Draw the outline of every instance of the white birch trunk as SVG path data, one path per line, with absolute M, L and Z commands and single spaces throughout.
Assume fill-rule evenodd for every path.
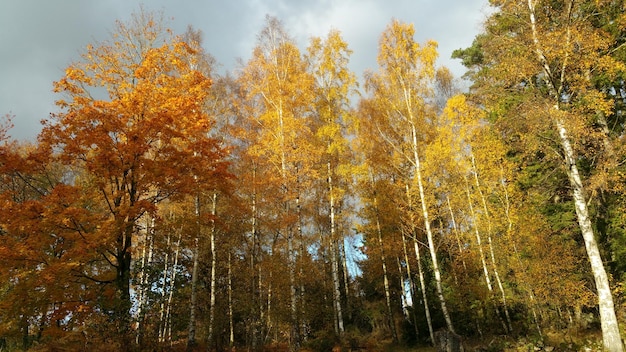
M 147 298 L 147 288 L 148 276 L 146 272 L 146 267 L 152 262 L 153 241 L 154 217 L 151 217 L 146 223 L 146 231 L 142 251 L 142 256 L 140 274 L 140 278 L 138 298 L 137 321 L 137 325 L 136 344 L 139 345 L 142 341 L 142 337 L 144 330 L 143 324 L 145 317 L 145 312 L 143 308 L 146 304 Z
M 233 294 L 232 285 L 232 267 L 231 254 L 229 250 L 228 257 L 228 264 L 227 262 L 228 268 L 228 306 L 229 328 L 229 347 L 232 349 L 234 345 L 234 333 L 233 310 L 233 305 L 232 292 Z
M 390 291 L 387 269 L 387 265 L 386 260 L 382 237 L 382 231 L 379 216 L 379 212 L 376 195 L 374 198 L 374 202 L 376 218 L 376 228 L 378 237 L 378 241 L 380 248 L 380 254 L 383 272 L 383 281 L 388 314 L 389 321 L 390 327 L 392 331 L 394 342 L 398 342 L 398 337 L 397 333 L 391 304 Z M 373 186 L 373 180 L 372 183 Z
M 613 299 L 609 282 L 595 237 L 584 194 L 584 189 L 580 175 L 575 161 L 574 152 L 570 142 L 568 134 L 563 122 L 559 116 L 555 116 L 554 122 L 559 134 L 567 168 L 567 172 L 572 190 L 578 222 L 582 233 L 595 282 L 600 315 L 604 349 L 613 352 L 619 352 L 623 351 L 623 346 L 615 311 Z
M 450 214 L 451 220 L 453 227 L 453 231 L 455 235 L 456 240 L 459 252 L 461 254 L 462 258 L 462 264 L 466 274 L 467 274 L 467 268 L 464 256 L 463 255 L 463 249 L 460 238 L 458 228 L 454 214 L 454 212 L 451 206 L 450 200 L 448 195 L 446 195 L 446 199 L 448 208 Z
M 422 293 L 422 298 L 424 305 L 426 318 L 429 331 L 429 335 L 432 343 L 435 343 L 434 337 L 434 333 L 432 323 L 428 302 L 425 283 L 424 274 L 421 262 L 421 256 L 419 246 L 416 235 L 414 232 L 413 237 L 413 243 L 418 267 L 418 271 L 420 286 Z
M 163 283 L 161 289 L 161 298 L 160 311 L 159 315 L 160 317 L 159 321 L 158 342 L 164 342 L 164 337 L 163 333 L 165 330 L 166 324 L 165 319 L 166 301 L 165 299 L 167 287 L 167 277 L 169 262 L 169 252 L 170 248 L 171 234 L 168 232 L 167 238 L 166 251 L 164 258 L 164 262 L 163 277 L 162 276 Z
M 495 256 L 493 243 L 491 235 L 492 231 L 492 226 L 490 218 L 490 213 L 487 206 L 486 200 L 481 188 L 478 176 L 478 171 L 475 163 L 475 159 L 473 153 L 470 153 L 475 182 L 478 191 L 480 196 L 487 221 L 488 228 L 487 231 L 488 244 L 493 273 L 501 295 L 507 326 L 509 332 L 513 331 L 507 303 L 506 296 L 500 276 L 497 267 Z
M 343 336 L 344 330 L 343 314 L 342 314 L 340 286 L 338 268 L 338 257 L 337 259 L 338 252 L 335 246 L 337 241 L 336 236 L 335 209 L 335 204 L 332 174 L 331 164 L 329 161 L 327 164 L 330 213 L 330 245 L 329 250 L 331 259 L 333 287 L 333 301 L 335 309 L 337 325 L 337 331 L 340 338 Z
M 210 298 L 209 321 L 207 341 L 210 346 L 213 341 L 214 326 L 215 308 L 216 294 L 215 290 L 216 284 L 216 246 L 215 242 L 216 232 L 215 218 L 216 214 L 217 198 L 217 193 L 214 191 L 212 199 L 212 206 L 211 213 L 212 217 L 211 222 L 210 241 L 211 261 L 210 293 Z
M 350 299 L 350 293 L 349 274 L 348 270 L 347 259 L 345 249 L 345 239 L 343 235 L 339 240 L 339 247 L 340 253 L 339 251 L 340 260 L 342 264 L 344 289 L 346 302 L 346 307 L 349 307 L 350 302 L 349 297 Z
M 297 216 L 297 230 L 299 243 L 298 258 L 295 262 L 298 268 L 299 293 L 298 293 L 300 313 L 299 319 L 300 321 L 298 338 L 305 342 L 307 338 L 307 323 L 304 319 L 303 313 L 305 310 L 304 303 L 305 305 L 305 294 L 306 294 L 304 282 L 304 255 L 305 251 L 304 246 L 304 239 L 302 223 L 303 223 L 302 216 L 302 207 L 300 203 L 300 179 L 298 173 L 297 182 L 298 186 L 297 188 L 298 194 L 296 198 Z M 296 167 L 297 173 L 300 169 Z
M 482 266 L 486 284 L 489 291 L 493 293 L 493 285 L 492 287 L 490 276 L 486 262 L 485 257 L 484 251 L 482 245 L 482 241 L 480 233 L 478 229 L 477 218 L 474 210 L 470 192 L 470 186 L 466 178 L 466 193 L 468 201 L 468 205 L 470 212 L 471 219 L 474 221 L 473 227 L 474 227 L 476 239 Z
M 406 292 L 405 285 L 404 271 L 402 267 L 401 257 L 396 255 L 396 263 L 398 268 L 399 278 L 399 285 L 401 301 L 402 310 L 404 318 L 407 320 L 410 318 L 408 310 L 408 301 Z
M 164 323 L 165 323 L 162 336 L 163 336 L 164 341 L 169 341 L 171 344 L 171 309 L 176 276 L 177 271 L 177 267 L 180 250 L 180 246 L 182 238 L 182 230 L 180 229 L 179 234 L 177 241 L 176 248 L 174 255 L 174 260 L 171 271 L 169 285 L 169 290 L 166 308 Z
M 406 265 L 407 278 L 409 285 L 409 294 L 411 299 L 411 303 L 414 308 L 416 304 L 416 292 L 415 294 L 416 289 L 410 264 L 407 248 L 405 231 L 401 231 L 402 242 L 403 248 L 403 254 Z M 416 336 L 419 336 L 419 334 L 417 322 L 417 318 L 415 312 L 415 308 L 413 311 L 413 323 Z
M 200 233 L 197 233 L 194 240 L 193 257 L 193 262 L 191 282 L 190 312 L 190 318 L 188 328 L 188 334 L 187 345 L 189 349 L 196 345 L 196 321 L 197 299 L 197 285 L 198 277 L 199 255 L 199 241 Z M 200 201 L 199 196 L 195 196 L 195 208 L 196 224 L 198 232 L 200 231 L 200 224 L 199 220 L 200 212 Z
M 257 351 L 258 339 L 261 333 L 259 329 L 260 329 L 263 319 L 263 312 L 261 296 L 261 288 L 262 288 L 260 267 L 257 269 L 257 255 L 260 255 L 260 251 L 257 250 L 260 246 L 257 236 L 257 215 L 256 192 L 256 164 L 253 162 L 252 173 L 252 182 L 253 188 L 251 200 L 251 235 L 252 245 L 250 251 L 250 273 L 252 274 L 251 291 L 253 309 L 253 313 L 251 318 L 252 322 L 250 327 L 251 331 L 251 343 L 252 351 Z
M 445 298 L 443 292 L 441 276 L 432 232 L 430 224 L 427 203 L 425 197 L 420 164 L 420 160 L 418 155 L 417 132 L 414 124 L 412 128 L 413 147 L 415 175 L 417 179 L 417 184 L 421 202 L 422 212 L 428 242 L 429 250 L 432 262 L 433 270 L 438 298 L 440 302 L 442 313 L 446 322 L 447 327 L 450 332 L 455 332 L 450 315 L 448 311 Z
M 595 282 L 598 299 L 604 350 L 612 352 L 623 352 L 623 345 L 615 312 L 614 304 L 609 282 L 595 237 L 585 198 L 583 183 L 576 164 L 576 158 L 565 123 L 560 115 L 560 104 L 562 92 L 562 86 L 558 87 L 554 85 L 553 81 L 548 80 L 548 84 L 555 102 L 554 108 L 551 112 L 551 119 L 559 135 L 559 139 L 563 150 L 565 166 L 572 191 L 578 223 L 582 233 Z M 552 71 L 540 44 L 535 15 L 536 0 L 528 0 L 530 23 L 536 54 L 547 77 L 554 78 Z M 565 82 L 566 67 L 568 60 L 567 53 L 562 64 L 560 81 Z M 569 43 L 571 39 L 569 27 L 565 40 Z M 569 2 L 570 13 L 574 2 Z
M 403 250 L 404 259 L 406 264 L 407 278 L 409 283 L 410 295 L 413 307 L 413 323 L 416 336 L 419 336 L 419 332 L 417 322 L 417 318 L 416 311 L 415 307 L 417 303 L 416 291 L 417 289 L 414 281 L 408 254 L 407 245 L 405 230 L 401 230 L 401 235 Z M 411 227 L 410 233 L 413 235 L 415 231 L 414 220 L 414 212 L 411 198 L 409 185 L 405 183 L 405 188 L 406 192 L 409 215 L 411 223 L 410 227 Z
M 472 201 L 471 199 L 469 182 L 465 177 L 466 187 L 466 192 L 468 200 L 468 205 L 470 210 L 470 214 L 471 218 L 474 222 L 473 226 L 475 231 L 475 235 L 477 240 L 477 244 L 485 278 L 486 284 L 490 294 L 490 298 L 491 300 L 494 293 L 493 286 L 491 282 L 490 275 L 485 257 L 486 257 L 482 246 L 482 242 L 480 232 L 478 228 L 478 219 L 474 210 Z M 502 325 L 504 330 L 508 331 L 508 328 L 505 322 L 500 315 L 499 307 L 495 305 L 496 316 L 500 321 Z

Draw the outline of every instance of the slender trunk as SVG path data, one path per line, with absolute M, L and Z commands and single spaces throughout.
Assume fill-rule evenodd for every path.
M 227 261 L 228 269 L 228 306 L 229 328 L 229 347 L 232 349 L 234 345 L 234 333 L 233 310 L 233 305 L 232 292 L 233 294 L 232 285 L 232 267 L 231 254 L 229 250 L 228 257 L 228 263 Z
M 190 350 L 196 345 L 196 321 L 197 299 L 197 284 L 198 278 L 199 254 L 200 220 L 199 222 L 200 212 L 200 201 L 199 196 L 195 196 L 195 203 L 196 229 L 197 233 L 194 239 L 194 246 L 192 255 L 193 257 L 193 262 L 191 282 L 190 312 L 190 318 L 188 328 L 188 332 L 187 349 Z
M 553 82 L 548 82 L 551 94 L 555 102 L 554 109 L 550 110 L 551 119 L 557 131 L 563 151 L 566 170 L 572 191 L 578 223 L 581 230 L 596 286 L 604 349 L 611 352 L 622 352 L 623 348 L 612 295 L 609 282 L 595 237 L 585 198 L 583 183 L 576 164 L 576 157 L 560 109 L 560 104 L 562 92 L 562 86 L 556 87 Z M 549 77 L 554 77 L 539 40 L 538 32 L 535 14 L 535 4 L 534 0 L 528 0 L 529 17 L 535 51 L 545 73 Z M 568 62 L 567 53 L 562 61 L 560 82 L 566 82 L 565 75 Z M 571 34 L 568 23 L 565 41 L 570 45 Z M 574 2 L 570 2 L 568 11 L 571 13 Z
M 250 343 L 252 351 L 256 351 L 258 347 L 258 340 L 261 332 L 259 331 L 262 323 L 262 313 L 261 286 L 260 267 L 257 268 L 257 258 L 260 254 L 260 245 L 259 240 L 257 237 L 257 215 L 256 192 L 256 163 L 253 163 L 252 170 L 252 183 L 253 189 L 251 199 L 251 239 L 252 245 L 250 251 L 250 271 L 252 281 L 250 285 L 251 291 L 252 313 L 250 328 L 251 330 L 251 339 Z
M 383 279 L 385 295 L 388 313 L 389 323 L 390 327 L 392 331 L 394 342 L 398 342 L 398 337 L 396 329 L 395 324 L 391 303 L 390 292 L 390 287 L 388 278 L 387 267 L 386 259 L 382 241 L 382 237 L 379 220 L 377 219 L 378 234 L 378 238 L 381 252 L 381 258 L 383 273 Z
M 488 290 L 489 290 L 490 300 L 493 299 L 494 292 L 486 260 L 485 258 L 486 256 L 483 249 L 480 232 L 478 228 L 478 219 L 474 210 L 470 192 L 470 187 L 467 178 L 465 178 L 466 188 L 466 192 L 468 200 L 468 204 L 470 211 L 470 216 L 474 223 L 474 228 L 477 241 L 477 247 L 478 247 L 486 283 Z M 499 307 L 495 305 L 496 316 L 500 321 L 502 325 L 504 330 L 508 331 L 508 328 L 505 322 L 501 317 Z
M 217 201 L 217 194 L 215 191 L 212 198 L 211 221 L 210 241 L 211 261 L 210 293 L 210 298 L 209 321 L 208 331 L 207 342 L 209 346 L 213 343 L 214 323 L 215 313 L 215 308 L 216 294 L 215 290 L 216 286 L 216 245 L 215 241 L 216 233 L 216 226 L 215 222 Z
M 463 249 L 460 238 L 458 228 L 454 214 L 454 212 L 451 206 L 450 200 L 448 195 L 446 195 L 446 199 L 448 208 L 450 215 L 453 228 L 453 232 L 454 232 L 459 252 L 461 256 L 463 268 L 467 274 L 467 268 L 464 256 L 463 255 Z
M 141 263 L 139 288 L 138 297 L 137 322 L 137 328 L 136 343 L 140 348 L 143 341 L 145 312 L 144 306 L 145 307 L 147 299 L 147 288 L 148 276 L 146 270 L 147 267 L 152 261 L 153 241 L 154 217 L 150 217 L 146 222 L 146 231 L 142 251 L 142 259 Z
M 508 331 L 512 331 L 512 325 L 509 313 L 506 297 L 497 267 L 494 250 L 494 247 L 491 234 L 492 234 L 492 226 L 490 218 L 490 213 L 488 209 L 486 200 L 479 182 L 478 173 L 473 153 L 471 153 L 471 159 L 476 187 L 481 198 L 483 209 L 487 222 L 487 232 L 488 244 L 493 273 L 501 295 L 503 307 L 507 324 Z
M 429 335 L 430 339 L 433 344 L 435 343 L 434 334 L 426 290 L 425 280 L 421 260 L 421 256 L 419 248 L 419 244 L 417 238 L 417 233 L 415 224 L 415 220 L 412 197 L 410 191 L 410 187 L 407 185 L 405 186 L 406 190 L 407 200 L 409 208 L 411 219 L 411 234 L 413 238 L 413 242 L 416 258 L 421 291 L 422 293 L 422 299 L 424 304 L 425 314 L 429 331 Z M 417 324 L 416 326 L 416 334 L 417 332 Z
M 422 298 L 424 305 L 426 318 L 429 331 L 430 340 L 434 345 L 435 341 L 434 338 L 434 334 L 431 316 L 429 307 L 423 270 L 421 260 L 421 256 L 419 246 L 417 239 L 417 234 L 413 232 L 413 242 L 416 259 L 418 267 L 418 271 L 420 286 L 422 293 Z
M 339 242 L 338 244 L 340 252 L 339 251 L 340 261 L 342 265 L 343 279 L 344 289 L 345 305 L 347 309 L 350 305 L 349 304 L 350 290 L 349 275 L 347 263 L 347 259 L 345 249 L 345 244 L 344 237 L 343 235 L 339 237 Z
M 296 199 L 297 219 L 297 231 L 299 244 L 298 255 L 298 259 L 295 264 L 297 264 L 298 270 L 299 292 L 298 296 L 299 302 L 299 316 L 300 324 L 298 328 L 300 332 L 298 336 L 305 342 L 307 338 L 307 324 L 304 318 L 305 306 L 304 308 L 305 300 L 304 269 L 305 250 L 304 247 L 304 239 L 302 223 L 303 223 L 302 214 L 302 207 L 300 201 L 300 185 L 299 168 L 295 167 L 298 174 L 297 179 L 297 195 Z
M 296 259 L 294 251 L 294 231 L 290 224 L 287 233 L 288 255 L 289 261 L 288 266 L 290 289 L 290 326 L 290 350 L 295 351 L 299 349 L 299 328 L 297 320 L 297 300 L 296 277 Z M 284 199 L 284 209 L 286 218 L 290 215 L 289 197 L 287 179 L 287 164 L 285 132 L 285 128 L 283 112 L 282 101 L 279 101 L 277 108 L 279 127 L 278 137 L 280 146 L 281 174 Z
M 553 120 L 558 131 L 561 143 L 564 153 L 568 176 L 572 190 L 578 222 L 582 233 L 591 267 L 594 278 L 598 299 L 604 348 L 606 351 L 617 352 L 623 351 L 623 347 L 618 324 L 615 312 L 614 304 L 609 282 L 595 237 L 584 194 L 584 188 L 582 182 L 576 163 L 576 159 L 564 123 L 558 115 Z
M 396 256 L 396 262 L 398 270 L 399 278 L 399 286 L 401 301 L 403 315 L 406 320 L 410 320 L 410 316 L 408 310 L 408 301 L 406 292 L 404 272 L 400 256 Z
M 331 163 L 327 162 L 328 179 L 328 185 L 330 208 L 330 253 L 332 269 L 333 291 L 333 301 L 335 309 L 337 325 L 337 330 L 340 340 L 343 336 L 344 332 L 344 326 L 341 303 L 341 297 L 337 258 L 338 252 L 335 247 L 337 241 L 336 236 L 335 209 L 335 204 Z
M 380 222 L 378 205 L 376 195 L 374 197 L 374 202 L 376 221 L 376 228 L 378 237 L 378 241 L 380 248 L 380 254 L 382 266 L 383 274 L 383 281 L 386 301 L 388 314 L 389 324 L 392 331 L 394 343 L 399 341 L 394 319 L 391 303 L 390 290 L 387 270 L 387 266 L 385 254 L 382 237 L 382 230 Z M 372 187 L 373 185 L 373 181 L 372 179 Z
M 163 333 L 165 330 L 166 324 L 165 320 L 166 302 L 165 298 L 167 293 L 167 279 L 169 267 L 169 254 L 171 239 L 171 233 L 168 232 L 167 236 L 166 247 L 166 251 L 164 257 L 164 266 L 162 280 L 163 283 L 161 289 L 161 302 L 160 306 L 159 321 L 158 342 L 164 342 L 164 337 Z
M 123 232 L 118 239 L 118 251 L 116 256 L 117 264 L 117 273 L 115 281 L 118 297 L 118 301 L 115 307 L 115 314 L 117 318 L 117 333 L 121 343 L 125 346 L 131 346 L 132 340 L 131 335 L 131 315 L 130 311 L 132 307 L 130 288 L 131 271 L 132 255 L 130 251 L 132 248 L 132 237 L 134 230 L 134 222 L 126 222 Z
M 513 247 L 520 270 L 520 271 L 525 272 L 523 264 L 521 260 L 521 256 L 518 251 L 515 241 L 511 238 L 513 229 L 513 222 L 510 213 L 510 203 L 504 171 L 502 164 L 500 164 L 500 182 L 503 189 L 505 204 L 505 214 L 507 221 L 507 239 L 513 243 Z M 536 309 L 536 301 L 531 287 L 524 279 L 522 283 L 528 294 L 531 311 L 536 328 L 541 338 L 543 338 L 543 334 L 540 326 Z
M 409 293 L 411 300 L 411 304 L 413 308 L 412 321 L 414 328 L 416 336 L 419 336 L 418 324 L 417 319 L 415 312 L 416 312 L 415 306 L 416 302 L 416 289 L 411 268 L 407 249 L 406 240 L 406 236 L 404 231 L 401 232 L 402 237 L 403 253 L 404 259 L 406 264 L 407 278 L 409 285 Z
M 272 287 L 273 275 L 273 269 L 269 268 L 267 283 L 267 298 L 266 307 L 267 305 L 266 312 L 266 335 L 265 339 L 266 341 L 269 337 L 273 328 L 272 313 L 273 285 Z
M 423 219 L 427 237 L 430 255 L 431 257 L 438 298 L 440 302 L 442 313 L 446 322 L 447 327 L 450 332 L 455 332 L 450 315 L 448 311 L 445 298 L 443 292 L 441 274 L 439 266 L 432 232 L 430 224 L 428 209 L 423 187 L 420 163 L 420 160 L 418 155 L 417 132 L 414 124 L 412 126 L 412 130 L 415 176 L 417 179 L 417 184 L 421 203 Z
M 164 326 L 162 334 L 163 338 L 163 341 L 171 341 L 171 309 L 176 276 L 177 271 L 176 267 L 177 267 L 180 250 L 180 246 L 182 237 L 182 230 L 180 230 L 176 245 L 176 249 L 174 255 L 174 260 L 171 271 L 169 282 L 168 294 L 168 298 L 166 304 L 166 308 L 164 322 Z
M 408 253 L 407 246 L 406 235 L 404 229 L 401 232 L 401 238 L 402 242 L 404 259 L 406 264 L 407 277 L 409 284 L 409 291 L 413 308 L 413 323 L 416 337 L 419 336 L 419 332 L 417 323 L 416 306 L 416 288 L 411 269 Z M 407 183 L 405 186 L 410 222 L 411 233 L 412 235 L 415 231 L 414 211 L 411 198 L 409 185 Z
M 299 348 L 299 325 L 297 321 L 297 300 L 296 277 L 296 273 L 295 262 L 296 262 L 294 250 L 293 230 L 290 229 L 288 237 L 289 274 L 290 290 L 290 308 L 291 318 L 290 351 L 297 351 Z
M 469 182 L 465 178 L 466 184 L 466 193 L 468 201 L 468 205 L 470 212 L 470 216 L 474 223 L 473 225 L 475 232 L 476 239 L 484 275 L 486 284 L 489 291 L 491 294 L 493 291 L 493 285 L 492 287 L 490 276 L 485 258 L 484 249 L 483 251 L 481 235 L 478 228 L 477 219 L 473 206 L 472 200 L 471 198 Z

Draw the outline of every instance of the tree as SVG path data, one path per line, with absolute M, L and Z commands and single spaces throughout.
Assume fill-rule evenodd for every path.
M 289 276 L 290 348 L 297 349 L 300 344 L 300 332 L 298 310 L 297 258 L 304 255 L 303 251 L 298 251 L 295 240 L 302 238 L 302 199 L 311 163 L 315 158 L 315 150 L 310 146 L 311 132 L 306 122 L 311 104 L 313 81 L 299 50 L 277 19 L 268 16 L 266 25 L 258 37 L 258 43 L 253 52 L 252 57 L 243 70 L 239 79 L 249 101 L 253 103 L 256 110 L 252 116 L 260 126 L 256 142 L 251 148 L 250 153 L 258 157 L 261 163 L 267 165 L 269 170 L 267 184 L 276 183 L 280 185 L 279 195 L 274 198 L 280 207 L 271 210 L 276 216 L 275 240 L 272 246 L 272 256 L 276 255 L 274 248 L 279 238 L 285 238 L 287 247 L 283 252 L 287 259 Z
M 610 285 L 593 228 L 593 218 L 588 205 L 593 192 L 589 192 L 590 184 L 585 182 L 582 166 L 590 157 L 611 160 L 612 148 L 604 116 L 611 113 L 612 106 L 592 82 L 592 76 L 615 77 L 624 70 L 624 64 L 612 56 L 613 37 L 589 19 L 596 16 L 601 18 L 612 13 L 613 6 L 611 2 L 570 1 L 552 2 L 530 0 L 509 2 L 491 1 L 497 10 L 487 21 L 486 33 L 476 38 L 474 47 L 456 54 L 477 68 L 473 74 L 480 93 L 496 117 L 501 118 L 509 133 L 525 136 L 547 137 L 559 154 L 561 167 L 569 182 L 571 200 L 575 210 L 578 226 L 583 238 L 596 288 L 605 350 L 622 351 L 622 345 Z M 511 113 L 525 118 L 520 121 L 510 118 L 504 119 Z M 537 145 L 545 145 L 545 138 Z
M 211 182 L 213 176 L 225 166 L 221 147 L 215 139 L 209 138 L 212 122 L 201 107 L 207 96 L 211 81 L 194 67 L 194 48 L 186 42 L 172 36 L 161 27 L 161 22 L 151 14 L 143 12 L 134 15 L 130 24 L 118 23 L 111 42 L 105 42 L 95 46 L 89 45 L 80 62 L 69 65 L 62 80 L 55 83 L 55 91 L 67 95 L 56 103 L 62 110 L 45 123 L 40 139 L 42 145 L 58 150 L 58 159 L 69 166 L 84 170 L 84 175 L 73 183 L 91 190 L 88 195 L 95 205 L 89 210 L 99 214 L 96 221 L 83 236 L 85 248 L 96 253 L 92 262 L 83 262 L 78 270 L 84 277 L 102 284 L 112 284 L 115 289 L 115 303 L 111 310 L 118 323 L 117 331 L 126 345 L 130 331 L 132 299 L 131 294 L 133 252 L 139 219 L 145 214 L 156 215 L 157 205 L 165 199 L 175 199 L 194 191 L 198 182 Z
M 330 257 L 333 287 L 333 304 L 336 324 L 335 331 L 341 338 L 345 330 L 341 302 L 340 280 L 339 273 L 340 247 L 344 240 L 343 236 L 339 235 L 338 224 L 340 206 L 345 203 L 346 187 L 345 165 L 349 163 L 348 158 L 348 143 L 345 137 L 345 121 L 349 119 L 349 95 L 356 85 L 356 78 L 347 66 L 351 52 L 338 31 L 331 31 L 325 40 L 318 38 L 313 38 L 308 49 L 308 59 L 315 82 L 315 91 L 316 135 L 319 144 L 318 148 L 323 149 L 318 175 L 324 175 L 327 190 L 329 234 L 328 239 L 321 242 L 327 244 Z
M 436 44 L 433 40 L 421 46 L 413 40 L 414 30 L 412 25 L 404 24 L 394 20 L 381 35 L 378 59 L 380 70 L 379 74 L 370 74 L 367 78 L 366 88 L 371 91 L 378 107 L 381 121 L 374 122 L 384 141 L 389 144 L 399 158 L 410 165 L 410 186 L 417 191 L 411 193 L 419 195 L 419 203 L 421 207 L 421 214 L 426 234 L 439 302 L 449 330 L 455 332 L 447 307 L 442 286 L 441 272 L 429 215 L 431 204 L 424 190 L 426 181 L 422 172 L 422 155 L 425 135 L 419 135 L 417 131 L 428 130 L 429 117 L 434 113 L 428 101 L 433 94 L 433 83 L 435 76 L 435 63 L 437 56 Z

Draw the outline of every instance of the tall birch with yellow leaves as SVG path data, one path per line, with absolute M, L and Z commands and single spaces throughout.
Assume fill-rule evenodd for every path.
M 325 176 L 327 188 L 328 215 L 329 229 L 328 245 L 331 262 L 331 267 L 333 286 L 333 306 L 336 317 L 336 331 L 341 338 L 344 332 L 344 325 L 342 309 L 339 271 L 340 251 L 344 239 L 338 230 L 338 223 L 339 211 L 346 194 L 346 181 L 345 166 L 348 162 L 348 143 L 345 136 L 345 122 L 349 117 L 350 106 L 349 98 L 356 85 L 356 77 L 348 68 L 349 57 L 352 53 L 338 31 L 332 30 L 325 39 L 313 38 L 308 48 L 308 59 L 315 82 L 315 93 L 316 139 L 323 151 L 319 164 L 319 174 Z
M 283 250 L 288 260 L 290 327 L 290 348 L 295 351 L 300 345 L 300 329 L 298 319 L 298 286 L 296 282 L 296 271 L 297 251 L 294 237 L 301 233 L 300 204 L 303 188 L 302 183 L 306 176 L 312 152 L 310 146 L 311 136 L 306 121 L 311 103 L 312 79 L 306 64 L 295 43 L 288 35 L 278 20 L 268 16 L 266 25 L 258 36 L 258 41 L 251 58 L 243 69 L 240 79 L 240 83 L 247 93 L 247 99 L 255 102 L 257 108 L 255 121 L 261 128 L 256 144 L 251 147 L 251 152 L 260 157 L 260 161 L 268 165 L 274 170 L 271 182 L 280 183 L 280 194 L 276 196 L 276 203 L 281 208 L 276 210 L 278 227 L 274 243 L 286 241 L 286 246 Z
M 593 194 L 590 183 L 580 166 L 583 157 L 602 161 L 610 157 L 613 153 L 604 116 L 612 113 L 613 108 L 605 93 L 601 91 L 591 78 L 602 76 L 609 81 L 625 70 L 625 64 L 612 56 L 621 47 L 615 45 L 615 38 L 599 24 L 615 5 L 610 1 L 562 1 L 524 0 L 510 1 L 492 0 L 491 4 L 497 9 L 486 22 L 486 32 L 477 37 L 474 48 L 458 52 L 468 65 L 478 65 L 481 69 L 473 74 L 476 81 L 475 92 L 479 94 L 510 138 L 514 133 L 521 137 L 527 148 L 546 144 L 557 151 L 561 166 L 569 182 L 571 198 L 593 276 L 598 300 L 604 347 L 607 351 L 623 351 L 609 279 L 604 266 L 593 225 L 594 219 L 589 207 Z
M 438 55 L 436 42 L 430 41 L 422 46 L 414 40 L 414 26 L 394 20 L 381 35 L 378 58 L 379 72 L 366 75 L 366 88 L 372 95 L 378 110 L 380 120 L 375 122 L 381 137 L 399 158 L 410 165 L 409 176 L 411 180 L 410 186 L 419 197 L 420 209 L 428 244 L 439 302 L 448 330 L 455 332 L 447 306 L 443 290 L 441 272 L 429 213 L 432 207 L 431 200 L 425 192 L 425 181 L 422 171 L 421 158 L 425 142 L 423 132 L 428 129 L 429 120 L 433 118 L 435 110 L 428 100 L 434 96 L 433 88 L 436 70 L 435 65 Z

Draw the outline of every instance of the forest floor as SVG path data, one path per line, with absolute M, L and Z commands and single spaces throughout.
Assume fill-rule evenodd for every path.
M 539 352 L 543 351 L 548 352 L 559 352 L 580 351 L 593 352 L 602 350 L 602 341 L 600 331 L 587 331 L 574 333 L 567 331 L 545 331 L 543 338 L 537 336 L 529 337 L 523 336 L 515 338 L 507 336 L 496 335 L 482 338 L 465 338 L 463 344 L 465 352 L 473 351 L 486 352 Z M 412 347 L 400 346 L 389 343 L 387 344 L 381 343 L 380 348 L 371 349 L 371 351 L 390 352 L 437 352 L 436 348 L 430 346 Z M 357 351 L 361 352 L 370 351 L 370 349 Z

